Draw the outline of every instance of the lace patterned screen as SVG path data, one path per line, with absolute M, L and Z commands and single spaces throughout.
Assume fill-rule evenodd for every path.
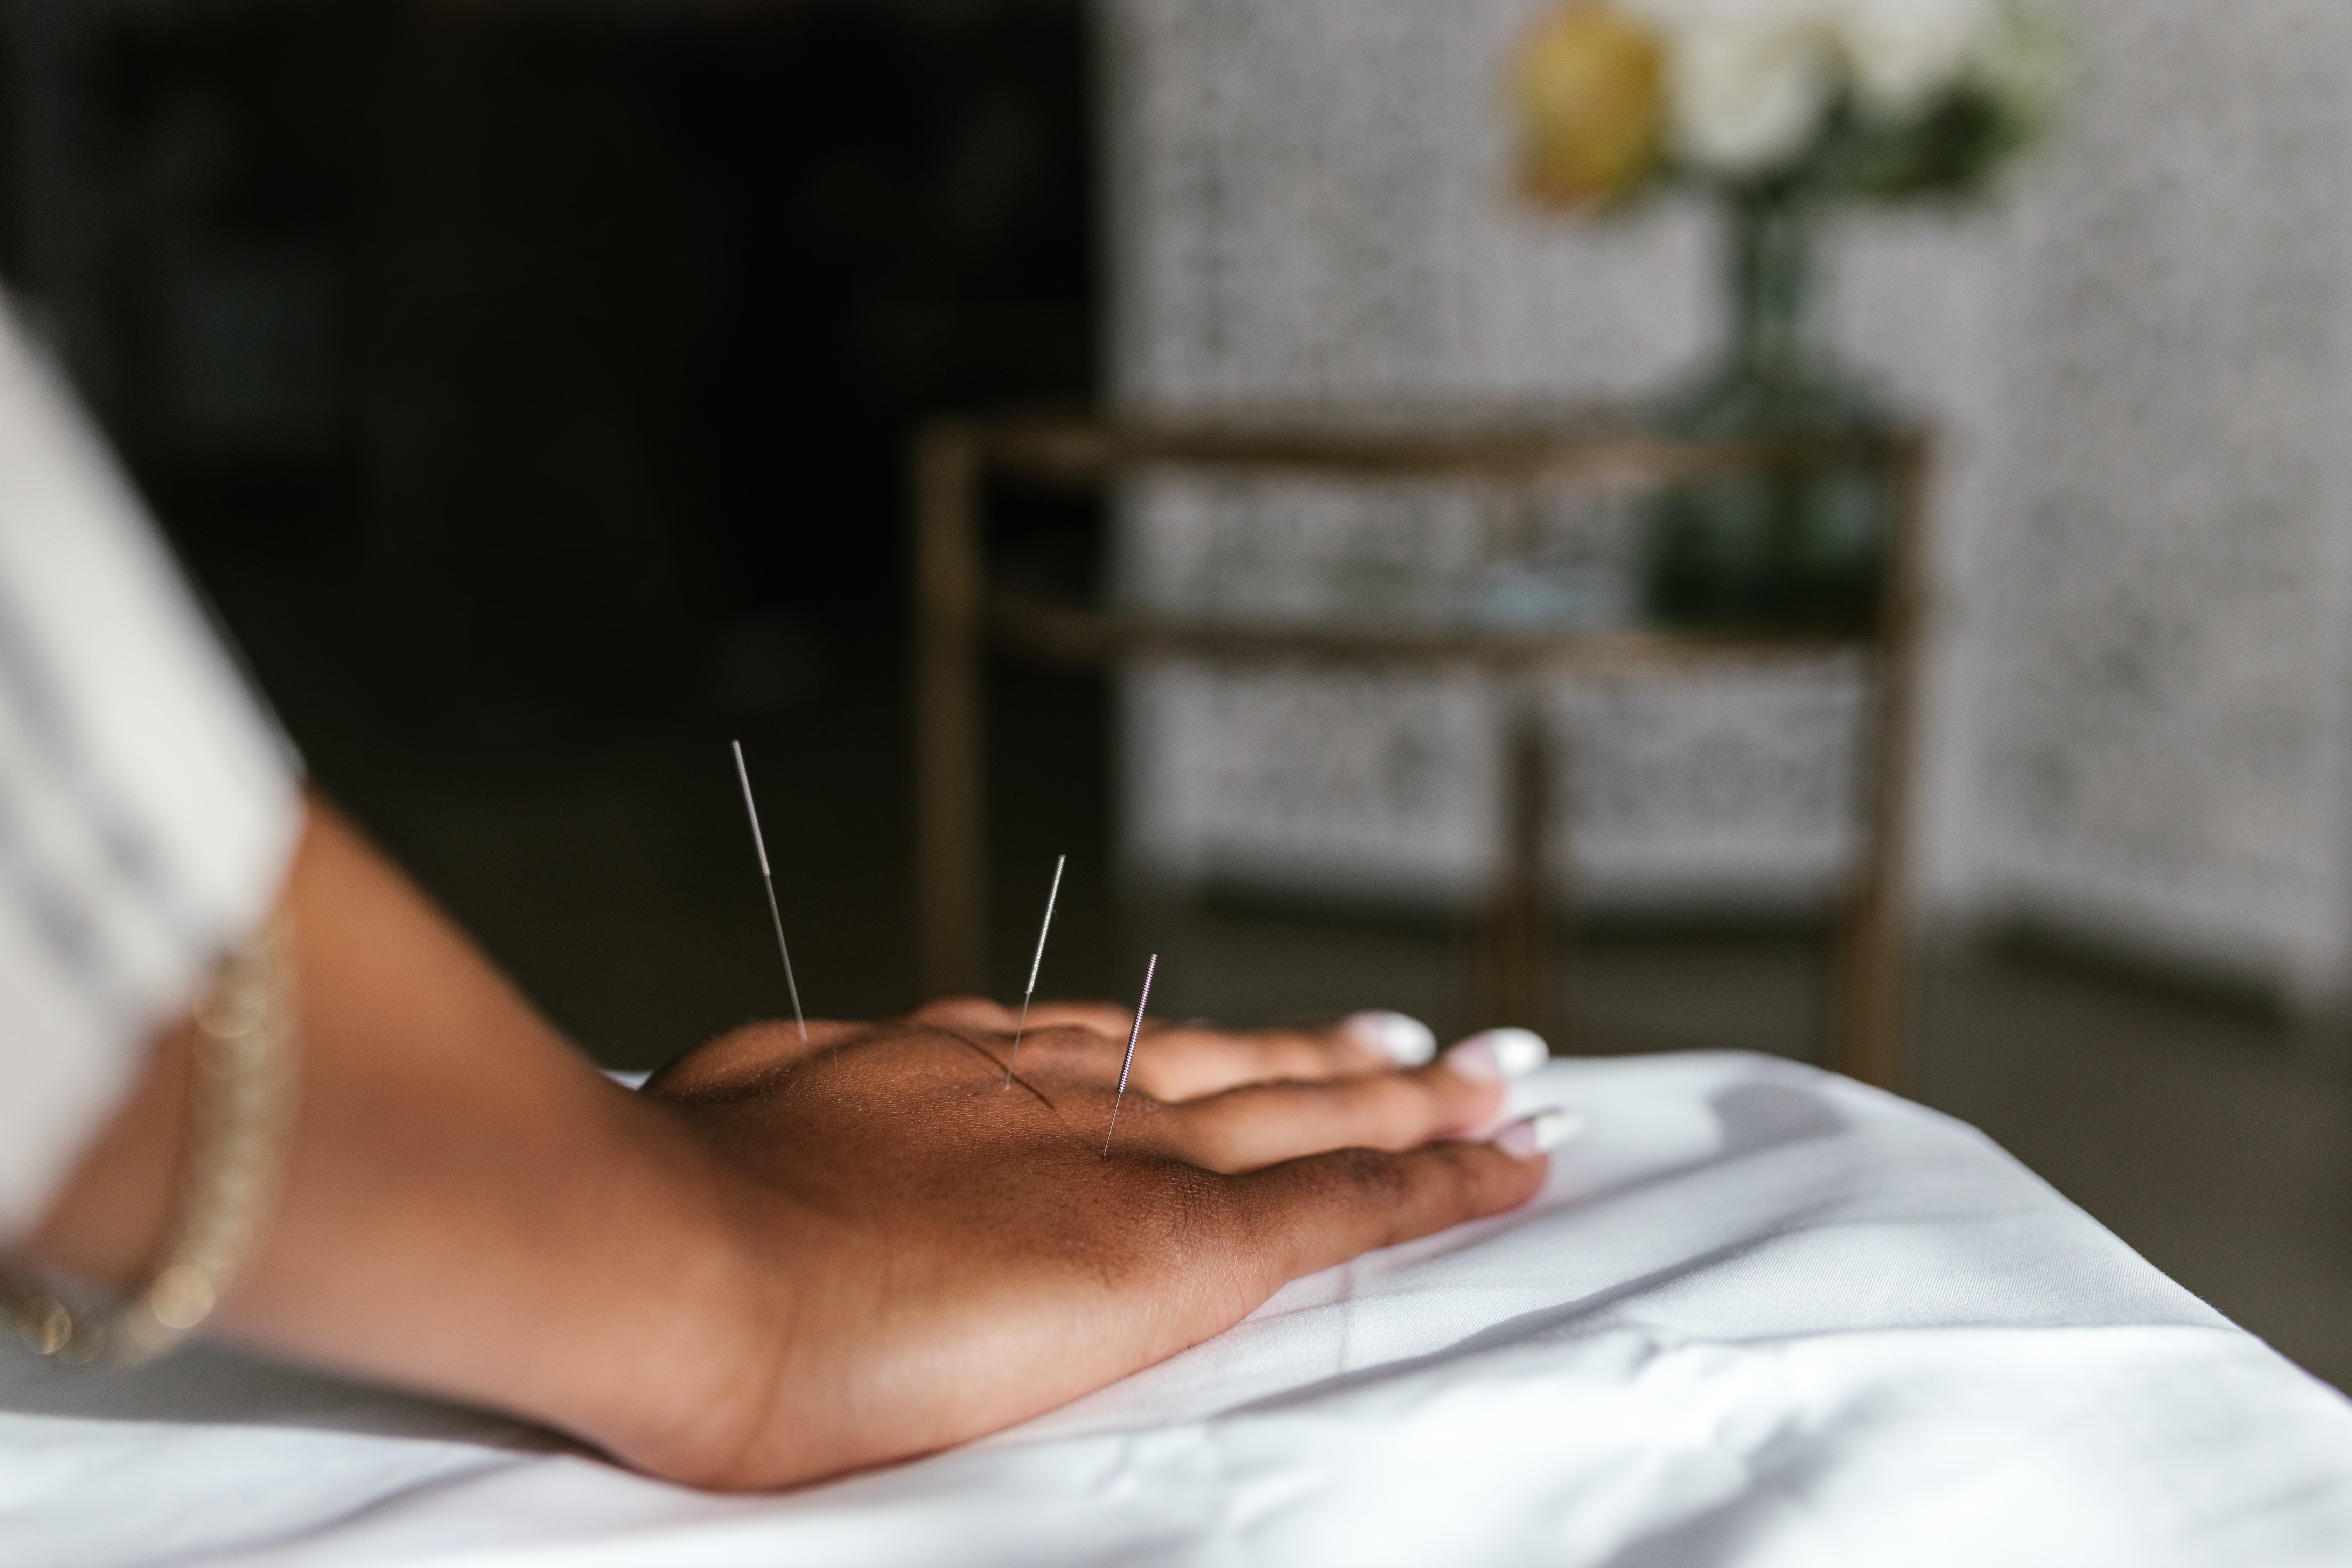
M 1842 344 L 1943 433 L 1933 566 L 1938 602 L 1926 699 L 1918 864 L 1923 899 L 1958 915 L 2021 911 L 2084 926 L 2152 952 L 2256 973 L 2310 1000 L 2334 992 L 2352 945 L 2352 100 L 2336 79 L 2352 49 L 2352 9 L 2324 0 L 2217 8 L 2190 0 L 2085 0 L 2071 8 L 2084 74 L 2061 137 L 1996 209 L 1857 217 L 1837 234 L 1833 301 Z M 1102 0 L 1113 150 L 1116 387 L 1129 407 L 1637 397 L 1686 366 L 1716 331 L 1706 216 L 1673 203 L 1609 225 L 1538 220 L 1507 200 L 1495 86 L 1500 54 L 1531 6 L 1500 0 Z M 1475 683 L 1158 668 L 1129 680 L 1127 853 L 1137 871 L 1182 882 L 1211 877 L 1444 899 L 1474 890 L 1486 873 L 1497 759 Z M 1853 671 L 1828 668 L 1721 682 L 1560 687 L 1552 702 L 1570 758 L 1570 837 L 1589 899 L 1798 899 L 1816 896 L 1851 835 Z M 1387 602 L 1400 613 L 1478 593 L 1479 499 L 1168 483 L 1136 488 L 1123 507 L 1121 587 L 1153 601 L 1265 615 Z M 1594 547 L 1576 592 L 1595 618 L 1622 608 L 1624 568 Z

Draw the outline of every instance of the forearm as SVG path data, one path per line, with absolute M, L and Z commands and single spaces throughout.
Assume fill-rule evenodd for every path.
M 288 884 L 300 1001 L 301 1107 L 279 1205 L 262 1242 L 215 1321 L 224 1331 L 283 1354 L 497 1406 L 575 1429 L 610 1429 L 624 1412 L 659 1443 L 659 1427 L 697 1415 L 662 1409 L 654 1368 L 690 1365 L 751 1286 L 740 1247 L 728 1245 L 747 1196 L 667 1113 L 597 1076 L 406 883 L 329 813 L 314 811 Z M 146 1267 L 168 1223 L 180 1176 L 189 1069 L 185 1030 L 163 1040 L 139 1089 L 90 1152 L 33 1245 L 37 1254 L 97 1283 L 122 1286 Z

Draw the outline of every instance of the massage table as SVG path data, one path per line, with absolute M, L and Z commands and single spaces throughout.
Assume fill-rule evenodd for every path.
M 491 1416 L 200 1350 L 134 1373 L 89 1378 L 0 1353 L 0 1563 L 8 1566 L 418 1564 L 445 1568 L 572 1564 L 1487 1564 L 2121 1565 L 2352 1563 L 2352 1405 L 2198 1301 L 1971 1128 L 1878 1091 L 1782 1060 L 1737 1053 L 1557 1061 L 1514 1089 L 1518 1105 L 1572 1105 L 1587 1119 L 1530 1206 L 1296 1281 L 1234 1330 L 1022 1427 L 919 1460 L 778 1496 L 707 1496 L 633 1475 L 551 1436 Z

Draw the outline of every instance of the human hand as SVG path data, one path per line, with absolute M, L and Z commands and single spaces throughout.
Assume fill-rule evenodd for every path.
M 788 1026 L 755 1025 L 687 1055 L 646 1086 L 729 1171 L 737 1249 L 754 1264 L 730 1331 L 709 1334 L 701 1365 L 677 1370 L 694 1415 L 656 1425 L 582 1423 L 620 1457 L 662 1475 L 729 1489 L 783 1486 L 940 1448 L 1056 1406 L 1230 1327 L 1290 1279 L 1525 1201 L 1540 1184 L 1556 1121 L 1520 1122 L 1492 1142 L 1472 1142 L 1501 1111 L 1506 1077 L 1540 1063 L 1541 1044 L 1519 1030 L 1479 1037 L 1411 1071 L 1381 1049 L 1379 1016 L 1318 1031 L 1146 1027 L 1108 1156 L 1103 1151 L 1130 1016 L 1114 1005 L 1044 1005 L 1032 1011 L 1011 1087 L 1004 1080 L 1014 1016 L 993 1003 L 958 999 L 883 1024 L 811 1021 L 805 1045 Z
M 1563 1124 L 1540 1119 L 1474 1143 L 1500 1109 L 1503 1079 L 1541 1062 L 1541 1043 L 1500 1031 L 1408 1072 L 1434 1043 L 1391 1015 L 1319 1031 L 1147 1030 L 1109 1157 L 1101 1152 L 1129 1017 L 1118 1006 L 1042 1006 L 1033 1012 L 1013 1088 L 1003 1083 L 1012 1016 L 989 1002 L 946 1003 L 886 1024 L 814 1022 L 806 1047 L 788 1026 L 748 1027 L 689 1054 L 635 1094 L 596 1074 L 430 903 L 325 805 L 313 802 L 285 893 L 299 976 L 301 1103 L 278 1205 L 209 1328 L 271 1354 L 510 1413 L 570 1432 L 640 1468 L 675 1479 L 735 1488 L 783 1486 L 930 1450 L 1044 1411 L 1218 1332 L 1295 1276 L 1523 1201 L 1543 1178 L 1539 1150 Z M 172 1221 L 193 1030 L 176 1026 L 26 1245 L 31 1261 L 107 1289 L 136 1279 Z

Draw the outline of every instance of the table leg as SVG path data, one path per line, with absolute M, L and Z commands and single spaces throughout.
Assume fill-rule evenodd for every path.
M 1477 1020 L 1481 1026 L 1513 1025 L 1549 1034 L 1560 1020 L 1558 956 L 1561 925 L 1549 872 L 1555 859 L 1552 840 L 1554 764 L 1541 714 L 1538 688 L 1533 682 L 1512 697 L 1504 735 L 1503 785 L 1494 891 L 1475 954 Z
M 959 420 L 938 420 L 917 437 L 913 467 L 915 557 L 913 648 L 919 961 L 923 995 L 980 993 L 985 988 L 984 744 L 980 637 L 982 569 L 977 534 L 978 442 L 973 430 Z
M 1901 447 L 1891 460 L 1893 521 L 1879 643 L 1874 662 L 1864 814 L 1864 849 L 1846 916 L 1838 974 L 1835 1029 L 1830 1066 L 1863 1081 L 1891 1089 L 1902 1088 L 1906 1078 L 1904 983 L 1907 963 L 1907 858 L 1913 781 L 1915 700 L 1921 622 L 1927 454 L 1923 442 Z

